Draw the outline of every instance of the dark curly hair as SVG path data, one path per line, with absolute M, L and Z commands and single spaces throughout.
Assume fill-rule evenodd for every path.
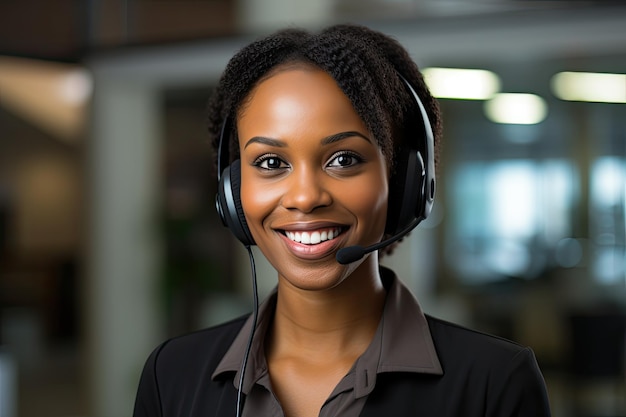
M 245 106 L 250 93 L 260 82 L 274 74 L 277 70 L 299 65 L 311 65 L 319 68 L 331 75 L 348 98 L 368 129 L 376 139 L 393 172 L 394 155 L 404 143 L 419 135 L 411 134 L 411 128 L 420 117 L 414 101 L 399 75 L 403 77 L 413 86 L 424 106 L 429 117 L 435 141 L 435 161 L 438 161 L 438 151 L 441 138 L 441 117 L 438 103 L 431 95 L 418 68 L 402 45 L 389 36 L 360 25 L 343 24 L 332 26 L 315 33 L 299 29 L 284 29 L 249 44 L 231 58 L 208 105 L 208 128 L 214 153 L 216 158 L 221 130 L 225 118 L 235 120 Z M 232 128 L 229 134 L 229 153 L 231 161 L 239 157 L 239 147 L 236 131 L 236 123 L 232 123 Z

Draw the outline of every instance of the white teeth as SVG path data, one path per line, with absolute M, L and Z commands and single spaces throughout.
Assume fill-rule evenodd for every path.
M 340 234 L 340 228 L 333 228 L 319 231 L 307 232 L 308 231 L 296 232 L 286 231 L 285 234 L 289 239 L 299 243 L 310 245 L 318 244 L 325 241 L 332 239 Z

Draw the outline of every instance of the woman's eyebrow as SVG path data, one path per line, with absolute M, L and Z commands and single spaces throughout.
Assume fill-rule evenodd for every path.
M 266 137 L 260 136 L 257 136 L 253 137 L 245 144 L 244 149 L 248 147 L 250 144 L 257 143 L 275 147 L 284 147 L 288 146 L 282 141 L 277 139 Z
M 371 139 L 364 135 L 356 131 L 345 131 L 347 132 L 342 132 L 331 135 L 324 138 L 321 140 L 322 145 L 326 145 L 351 137 L 359 137 L 371 143 L 372 143 Z
M 366 136 L 356 131 L 347 131 L 345 132 L 340 132 L 326 137 L 321 140 L 321 145 L 326 145 L 334 143 L 350 137 L 359 137 L 371 143 L 373 142 Z M 278 139 L 268 137 L 260 136 L 255 136 L 248 140 L 243 149 L 254 143 L 258 143 L 274 147 L 285 147 L 288 145 L 286 143 Z

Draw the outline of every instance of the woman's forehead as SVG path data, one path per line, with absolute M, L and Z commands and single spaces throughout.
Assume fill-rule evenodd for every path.
M 355 130 L 369 136 L 369 132 L 348 98 L 339 87 L 333 78 L 323 71 L 316 69 L 291 69 L 278 73 L 258 84 L 251 93 L 245 108 L 239 115 L 237 125 L 241 136 L 248 136 L 254 134 L 270 135 L 274 137 L 293 135 L 300 131 L 317 131 L 323 136 L 338 131 Z

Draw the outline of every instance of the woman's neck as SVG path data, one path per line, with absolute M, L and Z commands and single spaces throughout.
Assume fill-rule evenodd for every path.
M 269 349 L 275 354 L 291 354 L 295 351 L 312 359 L 316 357 L 330 359 L 332 355 L 343 356 L 359 356 L 369 344 L 379 324 L 385 301 L 385 291 L 376 266 L 375 270 L 371 268 L 357 269 L 339 285 L 330 289 L 315 291 L 303 290 L 290 285 L 284 280 L 279 279 L 277 305 L 271 332 Z

